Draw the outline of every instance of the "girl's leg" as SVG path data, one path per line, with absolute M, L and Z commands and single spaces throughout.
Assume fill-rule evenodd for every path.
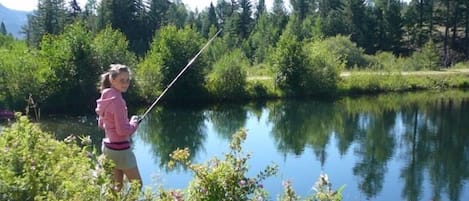
M 123 185 L 123 180 L 124 174 L 123 170 L 118 169 L 114 169 L 113 173 L 114 179 L 115 183 L 116 181 L 116 185 L 115 189 L 116 191 L 120 191 L 122 189 Z
M 142 182 L 141 177 L 139 172 L 138 167 L 133 167 L 135 168 L 125 169 L 127 170 L 122 170 L 123 172 L 129 180 L 130 182 L 135 181 L 137 181 L 140 186 L 140 190 L 142 187 Z

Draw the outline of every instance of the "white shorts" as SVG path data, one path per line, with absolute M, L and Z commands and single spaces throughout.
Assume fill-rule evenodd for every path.
M 123 150 L 114 150 L 107 147 L 106 147 L 103 142 L 102 148 L 102 152 L 107 158 L 112 160 L 115 163 L 116 167 L 114 168 L 124 170 L 133 168 L 137 167 L 136 157 L 135 156 L 131 148 L 130 148 Z

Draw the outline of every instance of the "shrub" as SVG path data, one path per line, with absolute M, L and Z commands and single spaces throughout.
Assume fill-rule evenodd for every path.
M 306 95 L 315 95 L 335 92 L 340 78 L 340 72 L 345 66 L 345 62 L 346 61 L 334 54 L 330 54 L 329 49 L 324 49 L 321 41 L 315 41 L 306 45 L 306 51 L 308 56 L 307 63 L 308 61 L 306 71 L 303 77 L 304 86 Z
M 242 153 L 241 143 L 245 140 L 247 134 L 245 130 L 241 130 L 234 134 L 232 142 L 230 144 L 230 152 L 225 154 L 225 160 L 220 160 L 215 158 L 204 164 L 194 164 L 187 160 L 190 154 L 188 149 L 178 149 L 171 154 L 172 161 L 168 164 L 173 167 L 176 163 L 180 164 L 194 172 L 195 178 L 190 184 L 187 190 L 187 200 L 195 201 L 210 200 L 263 200 L 266 195 L 262 185 L 263 180 L 277 173 L 277 166 L 273 165 L 267 167 L 254 177 L 250 177 L 246 176 L 248 170 L 247 161 L 251 157 L 247 154 Z
M 69 137 L 64 142 L 58 141 L 52 138 L 53 135 L 41 131 L 37 125 L 30 123 L 27 117 L 17 115 L 17 122 L 13 124 L 10 128 L 5 128 L 0 135 L 0 151 L 2 155 L 0 158 L 0 200 L 110 200 L 120 200 L 125 197 L 136 197 L 138 192 L 123 191 L 121 195 L 113 192 L 110 180 L 110 171 L 112 164 L 102 156 L 98 157 L 88 151 L 88 147 L 91 143 L 90 139 L 86 137 L 82 138 L 83 149 L 75 142 L 76 137 Z
M 439 58 L 439 54 L 435 43 L 431 40 L 430 41 L 426 43 L 422 49 L 413 53 L 411 57 L 411 65 L 414 70 L 438 70 L 440 67 Z
M 137 59 L 134 53 L 130 52 L 128 42 L 124 34 L 118 30 L 114 30 L 111 26 L 107 26 L 106 28 L 102 30 L 96 35 L 92 41 L 91 47 L 97 67 L 100 69 L 100 72 L 104 72 L 108 70 L 110 64 L 119 63 L 134 67 Z
M 155 97 L 159 96 L 164 89 L 172 82 L 181 71 L 196 54 L 204 44 L 202 36 L 198 33 L 189 27 L 183 29 L 179 29 L 171 24 L 159 30 L 155 35 L 149 51 L 143 60 L 139 63 L 136 71 L 137 83 L 139 87 L 141 95 L 146 99 L 151 100 Z M 166 94 L 165 99 L 172 100 L 180 100 L 203 97 L 204 87 L 206 61 L 203 55 L 194 60 L 190 67 L 178 80 L 172 87 L 172 89 Z
M 278 87 L 287 95 L 302 95 L 304 91 L 303 82 L 303 76 L 305 75 L 307 63 L 307 57 L 302 47 L 302 43 L 298 41 L 296 36 L 288 32 L 284 32 L 281 37 L 279 43 L 278 41 L 277 47 L 274 51 L 272 64 L 275 74 L 275 82 Z
M 399 71 L 402 69 L 399 69 L 399 65 L 397 65 L 397 58 L 390 52 L 379 52 L 373 56 L 372 57 L 372 61 L 370 64 L 371 69 L 377 71 L 383 71 L 390 72 L 394 70 L 395 71 Z
M 24 41 L 20 41 L 12 40 L 0 48 L 0 85 L 2 89 L 0 91 L 0 96 L 3 100 L 1 101 L 4 105 L 6 107 L 13 110 L 18 110 L 26 108 L 26 99 L 30 93 L 35 97 L 38 102 L 45 99 L 50 93 L 44 86 L 48 81 L 47 78 L 52 72 L 49 68 L 41 64 L 41 63 L 36 50 L 30 50 Z M 1 39 L 0 37 L 0 43 L 2 43 Z
M 469 68 L 469 61 L 465 61 L 467 62 L 459 62 L 452 66 L 451 68 L 458 69 L 465 69 Z
M 355 67 L 364 67 L 369 66 L 365 58 L 363 49 L 357 46 L 357 44 L 351 41 L 350 38 L 351 37 L 338 35 L 336 36 L 327 38 L 322 41 L 317 41 L 317 45 L 322 49 L 327 50 L 330 55 L 331 51 L 336 57 L 343 59 L 345 63 L 346 68 L 349 69 Z
M 226 54 L 217 61 L 214 65 L 212 72 L 208 75 L 207 80 L 206 86 L 209 92 L 217 98 L 221 99 L 232 98 L 237 98 L 244 97 L 245 93 L 246 79 L 246 68 L 249 64 L 247 57 L 238 49 L 233 51 Z

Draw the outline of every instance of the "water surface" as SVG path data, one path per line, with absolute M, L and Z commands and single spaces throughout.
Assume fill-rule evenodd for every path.
M 462 201 L 469 200 L 469 92 L 453 91 L 449 92 L 427 92 L 344 98 L 333 102 L 309 100 L 259 102 L 246 104 L 226 104 L 192 107 L 187 106 L 156 108 L 141 125 L 134 138 L 134 150 L 145 186 L 162 186 L 166 188 L 185 188 L 193 176 L 181 168 L 174 170 L 167 170 L 166 164 L 169 160 L 169 153 L 177 148 L 188 147 L 191 151 L 192 161 L 203 162 L 213 157 L 222 157 L 227 150 L 232 134 L 240 128 L 247 128 L 248 136 L 243 146 L 245 151 L 251 153 L 252 157 L 249 161 L 251 177 L 268 165 L 274 163 L 279 166 L 279 172 L 277 176 L 267 179 L 264 185 L 274 199 L 282 192 L 282 181 L 289 180 L 300 195 L 307 195 L 313 192 L 312 187 L 321 173 L 327 173 L 335 190 L 344 184 L 344 200 L 351 201 L 372 200 L 387 201 L 404 200 L 415 201 L 441 200 Z M 98 144 L 103 135 L 102 131 L 96 128 L 94 116 L 75 118 L 52 117 L 42 120 L 43 128 L 53 131 L 59 139 L 71 134 L 89 134 Z

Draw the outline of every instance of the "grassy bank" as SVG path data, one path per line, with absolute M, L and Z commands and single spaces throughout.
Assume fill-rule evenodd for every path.
M 458 88 L 465 88 L 469 87 L 469 73 L 465 71 L 418 71 L 416 72 L 353 72 L 345 74 L 338 86 L 338 92 L 345 95 L 356 94 L 367 94 L 387 92 L 414 91 L 421 90 L 447 89 Z
M 431 71 L 392 72 L 362 71 L 349 71 L 341 73 L 341 78 L 337 86 L 337 90 L 326 95 L 337 96 L 365 94 L 371 94 L 391 92 L 416 91 L 423 90 L 448 89 L 460 89 L 469 87 L 469 69 L 449 69 L 451 70 Z M 261 75 L 263 76 L 253 75 L 247 78 L 247 87 L 248 97 L 253 99 L 260 98 L 281 98 L 285 95 L 275 86 L 275 82 L 273 76 Z

